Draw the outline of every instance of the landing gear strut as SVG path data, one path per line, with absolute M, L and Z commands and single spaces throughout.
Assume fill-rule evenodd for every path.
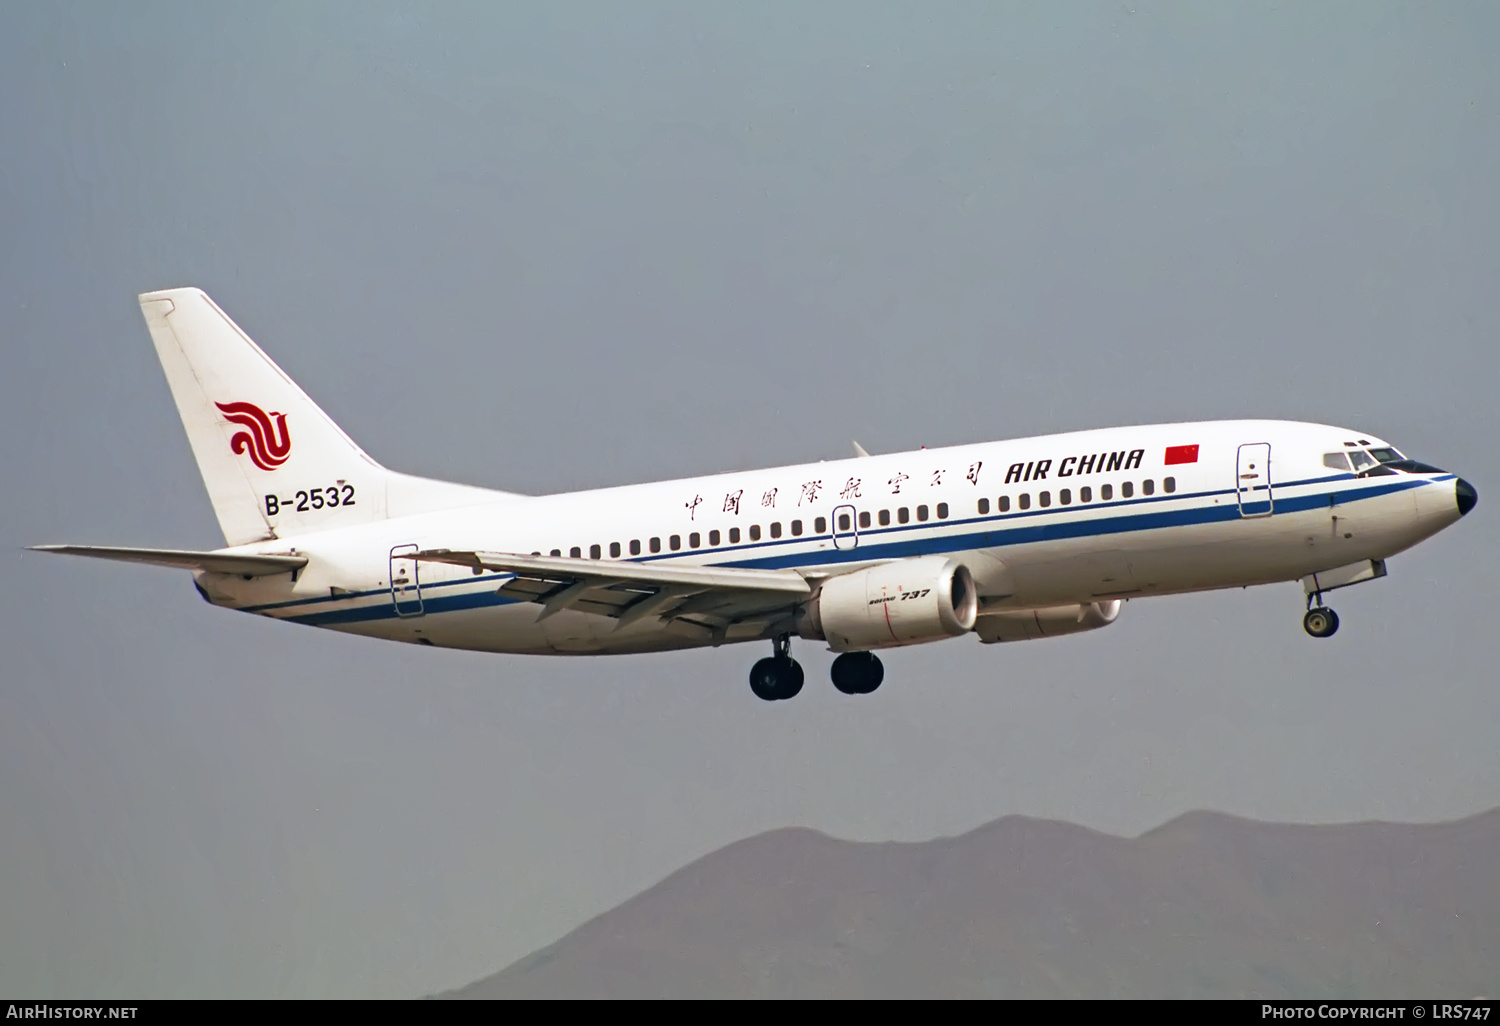
M 834 685 L 840 692 L 851 695 L 871 693 L 879 687 L 884 677 L 883 665 L 877 656 L 869 652 L 849 652 L 836 657 L 831 668 L 831 675 Z
M 789 656 L 790 638 L 789 634 L 781 634 L 773 640 L 773 655 L 756 662 L 752 668 L 749 679 L 752 690 L 757 697 L 767 701 L 785 700 L 793 697 L 799 693 L 804 683 L 804 673 L 799 663 Z
M 1322 605 L 1321 592 L 1308 596 L 1308 610 L 1305 614 L 1303 624 L 1306 632 L 1314 638 L 1327 638 L 1336 633 L 1340 624 L 1339 617 L 1335 611 Z

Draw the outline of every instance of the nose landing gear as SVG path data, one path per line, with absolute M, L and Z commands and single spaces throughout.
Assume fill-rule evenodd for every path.
M 1340 624 L 1339 617 L 1335 611 L 1322 605 L 1321 593 L 1314 593 L 1308 597 L 1308 609 L 1304 617 L 1303 625 L 1306 632 L 1311 636 L 1317 638 L 1327 638 L 1336 633 Z M 1313 605 L 1316 600 L 1317 606 Z
M 762 700 L 771 701 L 790 699 L 799 693 L 804 683 L 804 673 L 799 663 L 789 656 L 790 635 L 782 634 L 773 640 L 773 655 L 755 662 L 748 679 L 753 693 Z

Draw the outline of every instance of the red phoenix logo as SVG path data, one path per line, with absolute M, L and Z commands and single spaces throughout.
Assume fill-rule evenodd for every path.
M 262 470 L 272 471 L 284 464 L 289 457 L 291 444 L 284 414 L 275 412 L 268 414 L 257 406 L 244 401 L 227 404 L 216 403 L 226 420 L 247 430 L 236 432 L 230 439 L 231 450 L 237 454 L 248 453 L 253 463 Z

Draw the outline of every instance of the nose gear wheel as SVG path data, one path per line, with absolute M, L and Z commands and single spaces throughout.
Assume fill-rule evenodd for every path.
M 1330 608 L 1320 606 L 1308 610 L 1304 617 L 1304 629 L 1311 636 L 1317 638 L 1327 638 L 1336 633 L 1339 627 L 1339 616 Z

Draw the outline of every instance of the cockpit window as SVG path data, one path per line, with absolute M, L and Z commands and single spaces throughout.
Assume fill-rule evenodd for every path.
M 1349 473 L 1351 469 L 1348 458 L 1343 452 L 1332 452 L 1324 454 L 1323 459 L 1323 465 L 1328 468 Z
M 1377 461 L 1368 453 L 1362 450 L 1354 450 L 1348 453 L 1351 460 L 1354 471 L 1359 472 L 1376 465 Z
M 1446 472 L 1437 467 L 1414 460 L 1404 459 L 1381 466 L 1408 473 L 1425 474 L 1442 474 Z
M 1404 458 L 1401 454 L 1392 448 L 1374 448 L 1369 450 L 1370 455 L 1378 462 L 1384 464 L 1398 461 Z

